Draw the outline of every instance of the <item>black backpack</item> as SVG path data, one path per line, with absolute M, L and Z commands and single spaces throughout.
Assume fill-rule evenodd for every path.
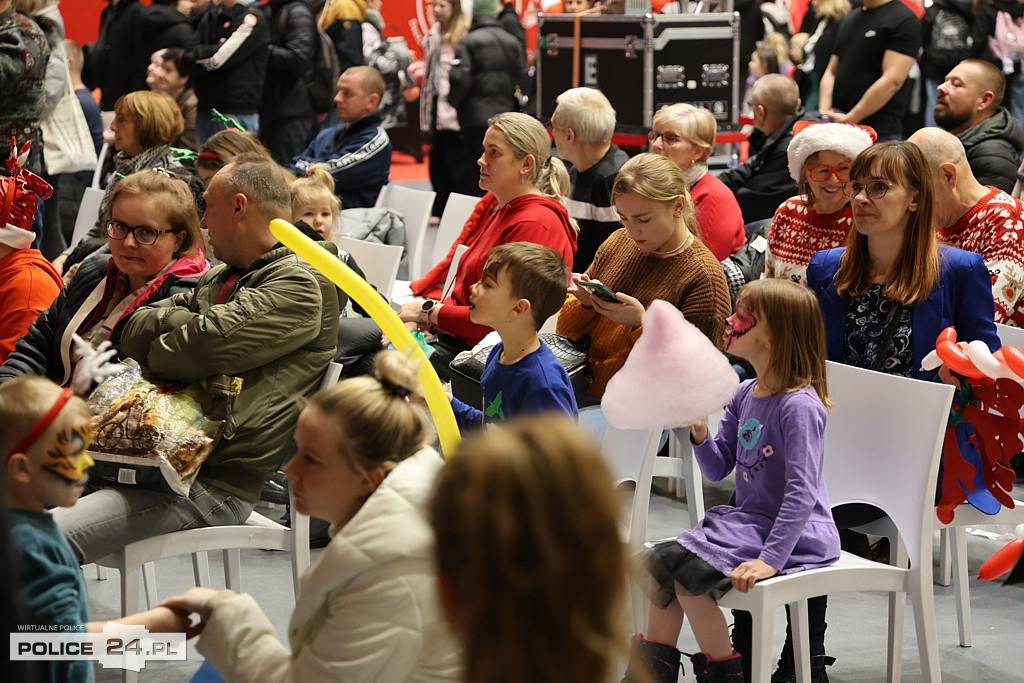
M 927 75 L 944 77 L 947 72 L 969 56 L 973 45 L 972 28 L 969 19 L 954 10 L 933 6 L 928 11 L 934 11 L 931 30 L 923 51 L 922 60 L 932 73 Z
M 319 115 L 330 111 L 337 83 L 341 73 L 339 60 L 333 41 L 322 28 L 315 24 L 317 39 L 314 43 L 314 51 L 312 67 L 305 80 L 309 96 L 315 113 Z M 278 29 L 279 35 L 284 35 L 290 4 L 284 6 L 279 17 Z

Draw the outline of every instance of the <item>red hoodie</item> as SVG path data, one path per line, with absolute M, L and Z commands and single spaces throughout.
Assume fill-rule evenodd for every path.
M 560 254 L 570 270 L 576 249 L 577 232 L 564 206 L 556 200 L 533 194 L 518 197 L 492 214 L 485 223 L 478 238 L 461 259 L 451 294 L 439 311 L 438 328 L 472 345 L 480 341 L 492 329 L 471 322 L 469 318 L 469 288 L 480 279 L 490 249 L 495 246 L 513 242 L 531 242 L 549 247 Z
M 0 259 L 0 363 L 4 362 L 12 351 L 18 339 L 23 336 L 42 311 L 49 307 L 63 287 L 63 282 L 59 274 L 37 249 L 19 249 Z

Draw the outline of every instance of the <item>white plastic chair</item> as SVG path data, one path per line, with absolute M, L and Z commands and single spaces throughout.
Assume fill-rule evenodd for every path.
M 104 191 L 93 187 L 85 188 L 79 207 L 72 236 L 71 246 L 76 245 L 97 222 Z
M 418 279 L 424 274 L 423 259 L 423 242 L 432 212 L 433 203 L 436 193 L 432 191 L 418 190 L 393 183 L 383 186 L 374 206 L 394 209 L 400 212 L 405 219 L 406 239 L 406 250 L 408 254 L 408 271 L 409 279 Z M 385 293 L 392 291 L 390 287 L 386 290 L 380 290 Z
M 826 429 L 824 474 L 832 505 L 857 502 L 871 504 L 884 510 L 897 528 L 905 546 L 910 567 L 884 565 L 844 553 L 837 563 L 829 567 L 761 580 L 746 595 L 732 590 L 718 603 L 723 607 L 751 611 L 753 621 L 752 680 L 768 680 L 771 670 L 773 611 L 788 603 L 791 609 L 798 682 L 811 681 L 807 624 L 807 598 L 852 590 L 893 592 L 898 602 L 909 592 L 912 601 L 923 680 L 937 683 L 940 679 L 932 584 L 931 542 L 934 513 L 934 493 L 945 425 L 953 392 L 951 386 L 883 374 L 829 362 L 828 367 L 829 394 L 834 403 Z M 903 611 L 889 609 L 889 681 L 900 679 L 903 621 L 893 617 Z
M 616 488 L 627 482 L 635 483 L 630 509 L 628 525 L 623 528 L 623 539 L 630 557 L 637 557 L 641 551 L 646 538 L 646 530 L 651 488 L 651 481 L 662 430 L 626 430 L 618 429 L 609 424 L 606 428 L 601 446 L 601 453 L 615 480 Z M 648 600 L 640 586 L 634 581 L 627 581 L 634 624 L 642 624 L 646 616 Z
M 1020 500 L 1014 509 L 1003 507 L 996 515 L 988 515 L 967 504 L 958 506 L 952 523 L 944 526 L 936 519 L 935 524 L 941 535 L 940 550 L 940 567 L 937 582 L 943 586 L 953 585 L 958 620 L 959 644 L 963 647 L 972 647 L 972 621 L 970 608 L 969 579 L 967 564 L 967 540 L 966 527 L 989 525 L 1014 525 L 1024 522 L 1024 500 Z M 1002 345 L 1013 345 L 1024 349 L 1024 329 L 996 324 L 997 332 Z
M 473 196 L 456 193 L 451 193 L 446 202 L 440 221 L 431 256 L 430 266 L 441 261 L 447 254 L 451 246 L 456 241 L 480 198 Z
M 349 237 L 342 236 L 335 240 L 336 244 L 353 255 L 357 263 L 362 270 L 368 283 L 374 286 L 382 295 L 387 296 L 392 292 L 403 252 L 403 247 L 396 245 L 390 245 L 368 242 Z

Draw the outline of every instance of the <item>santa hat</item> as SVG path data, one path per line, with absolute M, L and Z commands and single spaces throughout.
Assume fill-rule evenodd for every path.
M 799 182 L 801 171 L 807 158 L 816 153 L 823 151 L 834 151 L 852 160 L 861 152 L 871 146 L 877 138 L 877 134 L 872 127 L 845 123 L 830 123 L 811 121 L 798 121 L 793 128 L 794 135 L 787 150 L 790 174 L 795 181 Z

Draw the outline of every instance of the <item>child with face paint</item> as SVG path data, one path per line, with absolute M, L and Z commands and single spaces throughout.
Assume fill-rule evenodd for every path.
M 90 413 L 86 404 L 69 389 L 62 389 L 48 379 L 36 376 L 21 376 L 0 386 L 0 453 L 4 462 L 3 483 L 13 549 L 21 580 L 21 592 L 28 623 L 52 625 L 85 625 L 89 631 L 101 631 L 103 623 L 89 622 L 86 590 L 79 565 L 69 545 L 46 509 L 50 506 L 72 507 L 84 491 L 92 461 L 86 450 L 91 437 Z M 143 625 L 153 632 L 185 632 L 189 624 L 188 616 L 163 606 L 121 619 L 122 623 Z M 39 681 L 92 681 L 94 675 L 90 661 L 40 661 Z
M 825 370 L 826 353 L 822 316 L 813 292 L 786 280 L 768 279 L 750 282 L 741 290 L 723 338 L 725 350 L 752 363 L 758 378 L 743 382 L 725 408 L 718 433 L 711 439 L 705 421 L 690 426 L 691 440 L 702 471 L 710 481 L 720 481 L 736 469 L 736 504 L 712 507 L 697 527 L 683 532 L 677 539 L 655 545 L 646 563 L 654 579 L 648 634 L 637 638 L 625 680 L 641 680 L 644 669 L 654 681 L 677 680 L 681 656 L 675 645 L 686 616 L 702 651 L 691 657 L 698 681 L 740 681 L 749 676 L 750 634 L 749 613 L 744 624 L 739 616 L 731 643 L 728 627 L 716 600 L 732 588 L 746 593 L 760 579 L 833 564 L 840 555 L 838 532 L 833 521 L 823 476 L 824 436 L 828 403 Z

